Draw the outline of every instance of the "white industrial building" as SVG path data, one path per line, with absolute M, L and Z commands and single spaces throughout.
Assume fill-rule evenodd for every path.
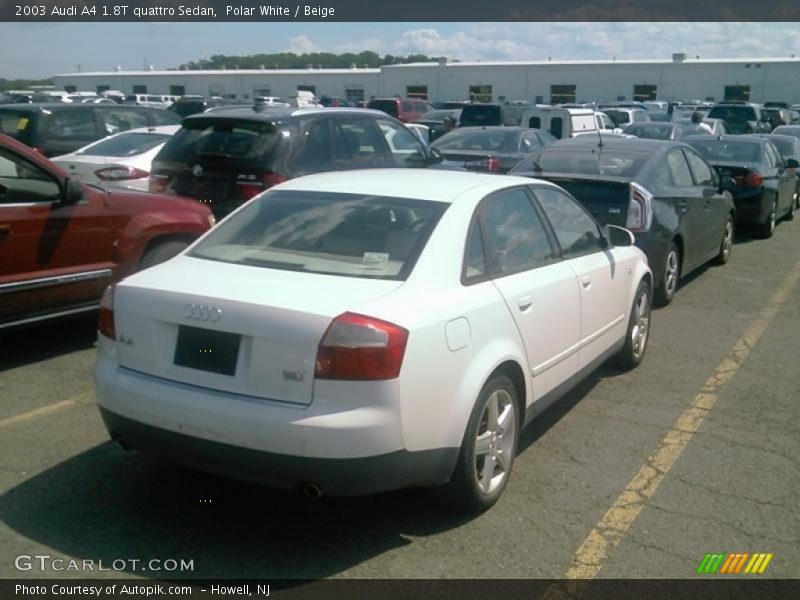
M 407 96 L 439 101 L 473 98 L 484 101 L 525 100 L 541 103 L 647 99 L 749 100 L 755 102 L 774 100 L 800 103 L 800 58 L 720 59 L 699 59 L 675 53 L 671 60 L 625 60 L 502 62 L 456 62 L 443 59 L 436 63 L 418 63 L 385 66 L 378 69 L 347 69 L 167 70 L 92 72 L 55 75 L 55 87 L 72 91 L 120 90 L 126 93 L 178 94 L 197 94 L 249 100 L 258 95 L 290 97 L 300 90 L 313 91 L 318 97 L 327 96 L 356 101 L 378 97 Z

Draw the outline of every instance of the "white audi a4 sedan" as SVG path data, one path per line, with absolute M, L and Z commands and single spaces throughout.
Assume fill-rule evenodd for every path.
M 626 369 L 642 361 L 648 338 L 653 280 L 645 258 L 626 229 L 600 227 L 578 202 L 556 185 L 528 178 L 430 170 L 391 169 L 327 173 L 295 179 L 272 188 L 240 208 L 178 257 L 127 278 L 106 292 L 102 302 L 95 379 L 100 410 L 110 435 L 122 445 L 206 471 L 319 496 L 365 494 L 412 486 L 438 487 L 441 496 L 467 510 L 480 511 L 494 505 L 509 481 L 521 428 L 598 365 L 612 356 Z

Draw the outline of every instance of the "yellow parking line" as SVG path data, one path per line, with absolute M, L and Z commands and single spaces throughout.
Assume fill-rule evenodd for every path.
M 612 551 L 616 547 L 699 428 L 724 387 L 736 373 L 800 279 L 800 260 L 789 273 L 773 295 L 705 384 L 690 406 L 678 419 L 654 453 L 636 475 L 591 532 L 573 557 L 571 566 L 565 575 L 565 579 L 590 579 L 595 577 Z
M 74 397 L 24 413 L 5 419 L 0 421 L 0 429 L 8 427 L 43 416 L 46 416 L 60 411 L 69 408 L 76 406 L 81 403 L 85 403 L 90 398 L 90 394 L 86 393 Z

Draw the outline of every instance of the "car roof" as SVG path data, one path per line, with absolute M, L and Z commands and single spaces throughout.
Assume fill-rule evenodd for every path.
M 692 135 L 681 138 L 685 141 L 712 141 L 742 143 L 751 143 L 762 144 L 769 140 L 758 135 L 744 134 L 736 135 L 735 134 L 718 136 L 708 135 Z
M 392 118 L 382 111 L 362 108 L 342 107 L 322 107 L 306 108 L 284 107 L 271 107 L 267 105 L 261 110 L 256 111 L 253 106 L 242 106 L 220 107 L 210 113 L 200 113 L 186 117 L 186 120 L 191 120 L 211 117 L 217 119 L 226 117 L 259 121 L 271 121 L 308 115 L 350 114 L 386 118 Z
M 514 185 L 529 185 L 539 183 L 553 187 L 550 183 L 525 177 L 484 173 L 430 169 L 366 169 L 323 173 L 292 179 L 272 189 L 307 191 L 317 191 L 397 197 L 451 203 L 460 195 L 477 187 L 484 187 L 487 193 Z
M 653 153 L 665 148 L 669 148 L 685 145 L 679 141 L 654 140 L 650 139 L 631 138 L 612 136 L 602 136 L 602 148 L 608 148 L 636 152 L 640 152 Z M 561 140 L 544 148 L 544 150 L 559 148 L 571 145 L 588 146 L 598 146 L 599 141 L 597 135 L 587 134 L 583 134 L 573 138 Z

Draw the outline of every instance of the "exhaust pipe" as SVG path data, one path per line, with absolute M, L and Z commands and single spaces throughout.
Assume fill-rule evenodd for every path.
M 314 500 L 320 500 L 323 496 L 322 490 L 319 485 L 313 482 L 306 482 L 302 484 L 302 493 L 307 497 Z

